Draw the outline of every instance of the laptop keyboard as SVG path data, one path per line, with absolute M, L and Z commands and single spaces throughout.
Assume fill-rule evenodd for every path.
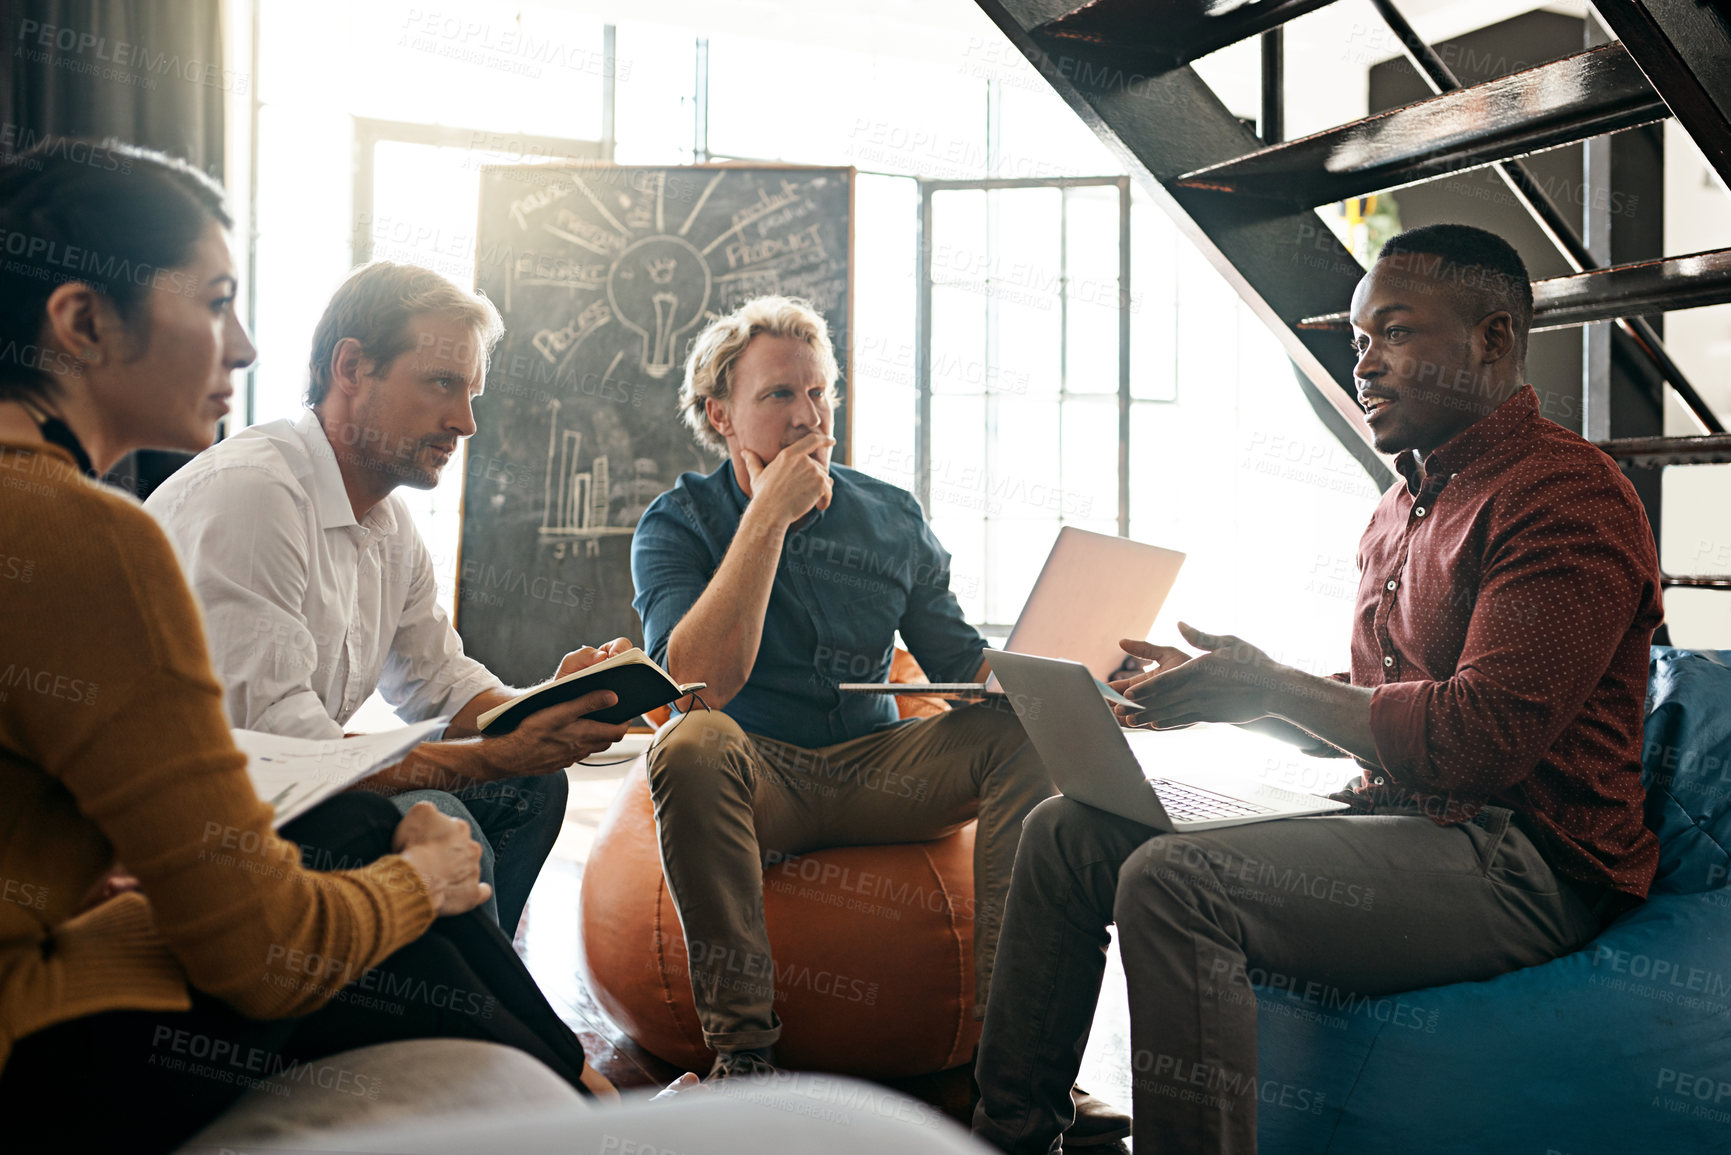
M 1150 779 L 1150 784 L 1154 789 L 1169 817 L 1176 821 L 1201 821 L 1275 813 L 1273 808 L 1218 794 L 1162 779 Z

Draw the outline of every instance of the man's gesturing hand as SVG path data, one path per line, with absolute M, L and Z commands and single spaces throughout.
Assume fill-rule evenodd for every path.
M 1180 622 L 1179 628 L 1188 644 L 1206 652 L 1192 659 L 1176 648 L 1124 642 L 1125 652 L 1160 663 L 1155 671 L 1113 685 L 1141 706 L 1136 710 L 1114 705 L 1114 711 L 1123 725 L 1169 730 L 1202 722 L 1243 723 L 1268 715 L 1267 704 L 1286 670 L 1259 649 L 1236 637 L 1206 634 Z
M 599 689 L 563 704 L 531 714 L 513 733 L 484 741 L 511 745 L 511 749 L 503 761 L 511 765 L 514 776 L 552 773 L 606 749 L 624 737 L 628 724 L 606 724 L 589 719 L 584 716 L 617 703 L 617 694 Z
M 1171 671 L 1192 660 L 1192 656 L 1175 647 L 1160 645 L 1133 639 L 1121 639 L 1119 644 L 1124 653 L 1142 661 L 1152 661 L 1156 665 L 1151 669 L 1145 669 L 1142 673 L 1114 680 L 1109 683 L 1112 689 L 1127 695 L 1132 688 L 1152 678 Z
M 753 507 L 767 509 L 782 525 L 790 525 L 814 509 L 827 509 L 832 495 L 832 482 L 827 466 L 816 456 L 836 444 L 835 439 L 821 432 L 815 431 L 782 448 L 767 465 L 749 448 L 740 451 L 748 473 Z

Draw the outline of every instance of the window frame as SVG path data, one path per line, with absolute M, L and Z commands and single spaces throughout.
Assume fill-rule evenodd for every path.
M 933 421 L 933 303 L 934 199 L 939 193 L 1025 189 L 1060 189 L 1114 187 L 1118 190 L 1118 268 L 1117 497 L 1116 528 L 1118 537 L 1129 537 L 1131 508 L 1130 495 L 1131 366 L 1132 262 L 1131 229 L 1132 187 L 1129 175 L 1060 178 L 916 179 L 918 191 L 916 231 L 916 307 L 914 353 L 915 414 L 914 493 L 928 519 L 932 516 Z M 1059 342 L 1059 413 L 1068 399 L 1087 397 L 1086 403 L 1097 403 L 1102 394 L 1072 394 L 1068 388 L 1069 295 L 1068 200 L 1065 196 L 1060 213 Z M 975 623 L 986 634 L 1008 634 L 1008 623 Z M 1144 399 L 1143 404 L 1170 403 Z

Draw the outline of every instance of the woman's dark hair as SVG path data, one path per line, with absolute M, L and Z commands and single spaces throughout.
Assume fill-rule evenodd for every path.
M 220 185 L 191 165 L 159 152 L 116 143 L 50 136 L 27 151 L 0 158 L 0 401 L 47 398 L 54 388 L 53 377 L 43 369 L 43 352 L 38 346 L 48 298 L 60 284 L 79 281 L 106 295 L 129 326 L 152 287 L 183 267 L 212 221 L 233 227 Z

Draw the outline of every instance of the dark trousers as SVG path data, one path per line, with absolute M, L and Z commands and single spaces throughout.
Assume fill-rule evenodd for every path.
M 454 792 L 484 830 L 493 850 L 498 923 L 508 939 L 513 938 L 535 882 L 561 831 L 569 793 L 569 780 L 562 769 L 548 774 L 486 782 Z
M 174 1149 L 223 1111 L 255 1081 L 284 1074 L 291 1092 L 305 1085 L 367 1093 L 368 1088 L 327 1059 L 343 1050 L 405 1039 L 447 1037 L 499 1042 L 533 1054 L 578 1090 L 585 1059 L 579 1042 L 549 1005 L 498 926 L 475 911 L 437 920 L 427 933 L 345 988 L 321 1009 L 300 1019 L 253 1021 L 195 990 L 191 1009 L 183 1012 L 109 1012 L 59 1024 L 19 1039 L 0 1075 L 0 1146 L 22 1152 L 154 1152 Z M 301 845 L 306 861 L 338 868 L 363 864 L 387 853 L 400 814 L 388 800 L 362 792 L 333 798 L 284 828 L 283 835 Z
M 1028 817 L 1016 860 L 977 1063 L 980 1092 L 973 1130 L 1003 1151 L 1046 1155 L 1074 1119 L 1070 1095 L 1094 1016 L 1113 922 L 1117 926 L 1130 1003 L 1135 1145 L 1139 1153 L 1255 1152 L 1257 1101 L 1257 1005 L 1251 982 L 1295 992 L 1323 1007 L 1365 1006 L 1368 1000 L 1430 986 L 1485 979 L 1574 951 L 1599 932 L 1599 921 L 1585 897 L 1557 878 L 1506 809 L 1486 808 L 1464 825 L 1443 827 L 1414 814 L 1301 817 L 1190 834 L 1166 834 L 1061 797 L 1043 803 Z
M 465 820 L 484 849 L 482 880 L 494 886 L 494 893 L 480 908 L 498 923 L 508 938 L 514 936 L 534 884 L 561 831 L 569 792 L 569 781 L 563 770 L 543 775 L 486 782 L 455 790 L 416 789 L 390 796 L 399 811 L 405 814 L 417 801 L 429 801 L 442 812 Z

